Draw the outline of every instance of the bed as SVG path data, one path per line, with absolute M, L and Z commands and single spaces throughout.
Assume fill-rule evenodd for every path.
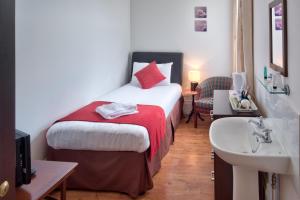
M 151 62 L 155 60 L 159 63 L 164 63 L 173 62 L 171 74 L 171 85 L 156 87 L 146 90 L 128 84 L 99 98 L 100 101 L 127 103 L 133 103 L 158 106 L 162 108 L 165 114 L 166 125 L 164 137 L 160 142 L 159 148 L 153 157 L 149 160 L 148 148 L 150 147 L 147 129 L 143 127 L 135 125 L 106 123 L 84 122 L 77 121 L 56 123 L 50 128 L 47 134 L 47 139 L 48 147 L 47 156 L 48 160 L 79 162 L 76 172 L 69 178 L 67 187 L 71 189 L 81 189 L 103 191 L 112 191 L 125 193 L 133 197 L 137 197 L 153 187 L 152 177 L 158 172 L 161 166 L 161 161 L 168 151 L 175 138 L 175 131 L 181 119 L 183 100 L 181 94 L 182 69 L 183 53 L 135 52 L 132 55 L 132 67 L 134 62 Z

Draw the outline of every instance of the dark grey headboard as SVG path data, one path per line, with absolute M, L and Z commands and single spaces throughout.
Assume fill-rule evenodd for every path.
M 133 52 L 132 55 L 132 59 L 131 64 L 132 62 L 132 68 L 134 62 L 145 62 L 149 63 L 153 61 L 154 61 L 158 62 L 156 64 L 173 62 L 173 64 L 171 74 L 171 83 L 175 83 L 182 84 L 182 79 L 183 59 L 183 53 L 177 52 Z

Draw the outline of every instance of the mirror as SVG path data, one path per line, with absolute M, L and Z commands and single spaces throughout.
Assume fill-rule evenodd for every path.
M 288 77 L 287 54 L 287 12 L 286 14 L 287 8 L 287 4 L 286 0 L 275 0 L 269 4 L 269 8 L 270 32 L 270 65 L 273 70 L 280 72 L 283 76 Z

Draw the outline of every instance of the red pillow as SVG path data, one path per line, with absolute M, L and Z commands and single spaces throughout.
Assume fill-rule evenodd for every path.
M 148 89 L 152 87 L 163 80 L 167 78 L 161 73 L 156 64 L 156 61 L 153 61 L 147 66 L 134 74 L 137 78 L 143 89 Z

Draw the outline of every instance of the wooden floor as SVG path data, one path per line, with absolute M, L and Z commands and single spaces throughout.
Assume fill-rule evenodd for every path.
M 213 183 L 210 178 L 210 174 L 213 167 L 213 163 L 210 159 L 210 155 L 211 147 L 209 142 L 208 131 L 210 125 L 210 121 L 207 117 L 204 122 L 200 121 L 197 129 L 193 129 L 193 122 L 186 124 L 183 120 L 176 132 L 175 142 L 167 155 L 163 160 L 161 170 L 154 176 L 154 188 L 146 193 L 146 194 L 136 199 L 139 200 L 213 200 Z M 67 191 L 67 200 L 130 200 L 131 198 L 125 194 L 113 193 L 78 191 Z M 58 197 L 60 195 L 56 194 L 54 195 Z

